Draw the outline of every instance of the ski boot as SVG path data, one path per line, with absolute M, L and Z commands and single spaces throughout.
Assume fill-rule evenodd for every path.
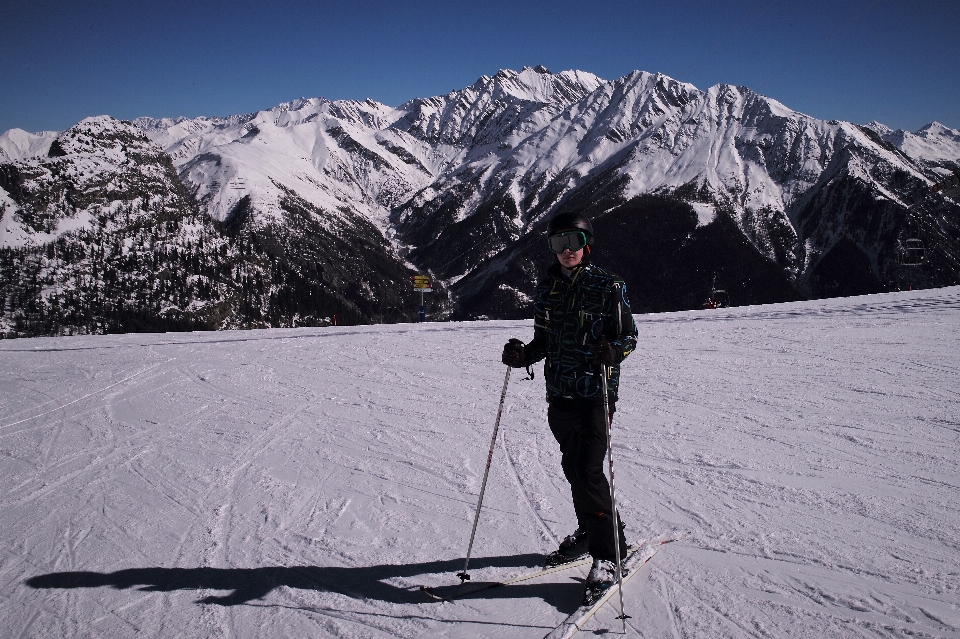
M 558 549 L 547 556 L 545 562 L 545 567 L 552 567 L 561 565 L 575 561 L 587 555 L 588 553 L 588 541 L 586 533 L 582 529 L 578 528 L 575 532 L 565 538 L 560 544 Z
M 617 573 L 615 561 L 595 559 L 586 581 L 586 588 L 584 594 L 582 605 L 587 606 L 591 606 L 599 600 L 610 587 L 617 583 Z M 621 564 L 621 576 L 625 577 L 628 573 L 627 569 Z

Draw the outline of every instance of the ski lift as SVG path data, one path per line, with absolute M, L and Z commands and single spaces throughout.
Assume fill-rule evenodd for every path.
M 730 306 L 729 296 L 725 290 L 715 288 L 716 275 L 714 272 L 713 276 L 710 293 L 707 299 L 703 304 L 703 308 L 708 309 L 726 308 Z
M 724 290 L 713 290 L 710 297 L 705 304 L 705 308 L 713 309 L 720 308 L 726 308 L 730 306 L 728 293 Z
M 918 266 L 923 264 L 926 260 L 926 248 L 924 242 L 920 237 L 919 228 L 919 221 L 916 213 L 908 209 L 907 224 L 906 229 L 902 230 L 901 240 L 899 244 L 898 257 L 899 263 L 904 266 Z
M 908 238 L 903 243 L 899 251 L 900 264 L 906 266 L 918 266 L 924 263 L 926 259 L 926 253 L 924 244 L 922 240 L 918 238 Z

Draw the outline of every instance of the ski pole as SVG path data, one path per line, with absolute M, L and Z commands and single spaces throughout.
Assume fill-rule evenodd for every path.
M 470 579 L 467 570 L 477 527 L 491 463 L 495 448 L 497 436 L 509 380 L 511 371 L 511 367 L 507 367 L 500 400 L 499 408 L 496 417 L 484 474 L 481 486 L 478 502 L 467 552 L 463 571 L 457 574 L 462 583 Z
M 618 512 L 616 504 L 614 470 L 612 452 L 612 428 L 609 410 L 608 379 L 610 368 L 603 364 L 601 378 L 602 382 L 603 404 L 607 438 L 608 460 L 610 479 L 610 488 L 616 567 L 620 608 L 620 614 L 618 618 L 622 620 L 623 626 L 623 634 L 626 634 L 626 618 L 630 617 L 624 613 L 624 608 L 622 586 L 623 580 L 621 561 Z

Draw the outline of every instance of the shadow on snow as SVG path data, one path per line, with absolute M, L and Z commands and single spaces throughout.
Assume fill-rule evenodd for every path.
M 395 604 L 423 604 L 431 601 L 420 590 L 419 586 L 405 587 L 388 584 L 385 580 L 446 573 L 451 577 L 451 584 L 455 584 L 454 572 L 463 568 L 462 559 L 403 565 L 382 565 L 366 567 L 331 567 L 309 566 L 243 568 L 164 568 L 160 567 L 134 568 L 107 573 L 81 571 L 48 573 L 27 579 L 24 583 L 34 589 L 68 589 L 110 587 L 120 590 L 135 588 L 144 592 L 166 592 L 204 589 L 230 591 L 226 596 L 208 596 L 195 603 L 228 606 L 238 605 L 261 599 L 278 587 L 331 592 L 359 599 L 377 600 Z M 477 558 L 470 561 L 470 569 L 497 568 L 532 568 L 541 566 L 543 558 L 539 553 L 508 556 Z M 490 599 L 504 598 L 547 597 L 547 584 L 517 584 L 483 591 L 464 597 Z M 570 581 L 563 584 L 554 584 L 553 598 L 559 595 L 560 611 L 569 613 L 578 606 L 583 587 L 581 583 Z M 451 585 L 431 588 L 446 596 L 454 594 L 460 586 Z M 469 582 L 473 586 L 488 582 Z

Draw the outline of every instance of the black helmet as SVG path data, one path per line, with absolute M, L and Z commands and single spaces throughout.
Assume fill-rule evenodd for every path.
M 548 225 L 548 236 L 567 230 L 581 230 L 587 235 L 587 245 L 593 244 L 593 230 L 591 222 L 584 216 L 580 213 L 568 212 L 563 212 L 554 216 L 550 221 Z

